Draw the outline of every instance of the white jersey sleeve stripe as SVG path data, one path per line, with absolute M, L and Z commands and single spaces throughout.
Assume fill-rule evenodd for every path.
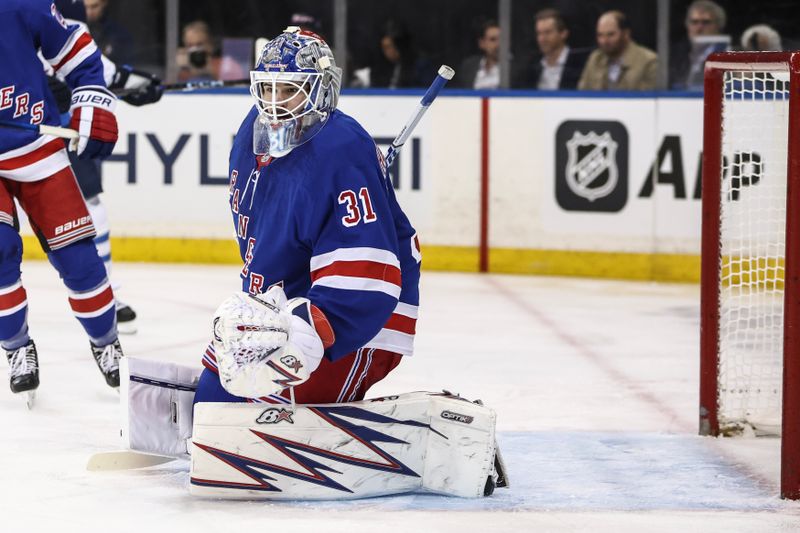
M 313 283 L 311 287 L 322 286 L 336 289 L 349 290 L 358 290 L 382 292 L 398 299 L 401 292 L 401 287 L 395 284 L 373 279 L 365 278 L 359 278 L 344 276 L 327 276 L 320 278 Z
M 72 71 L 95 52 L 97 48 L 94 42 L 93 42 L 83 47 L 78 53 L 70 59 L 58 69 L 59 76 L 64 77 L 68 76 Z
M 411 355 L 413 352 L 414 335 L 407 334 L 397 331 L 383 328 L 376 336 L 365 345 L 365 348 L 372 348 L 379 349 L 407 356 Z
M 340 248 L 333 251 L 311 257 L 309 270 L 314 271 L 330 265 L 335 262 L 368 261 L 386 264 L 400 269 L 400 263 L 396 255 L 389 251 L 377 248 L 365 247 L 356 247 L 352 248 Z
M 73 49 L 82 35 L 87 34 L 86 30 L 79 26 L 78 26 L 64 44 L 59 52 L 53 58 L 46 58 L 47 62 L 51 64 L 54 68 L 64 60 L 64 59 Z

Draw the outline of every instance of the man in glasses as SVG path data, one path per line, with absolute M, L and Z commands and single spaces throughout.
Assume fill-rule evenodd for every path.
M 697 0 L 688 7 L 685 22 L 687 33 L 687 40 L 673 46 L 670 56 L 670 73 L 669 84 L 671 88 L 683 90 L 702 90 L 703 82 L 704 63 L 710 53 L 728 49 L 730 44 L 730 36 L 722 35 L 726 22 L 726 12 L 721 6 L 710 0 Z

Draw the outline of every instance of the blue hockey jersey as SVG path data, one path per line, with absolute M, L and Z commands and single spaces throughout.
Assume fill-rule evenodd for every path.
M 100 53 L 87 31 L 78 25 L 69 25 L 52 2 L 48 0 L 0 0 L 0 109 L 0 120 L 60 126 L 60 118 L 56 103 L 49 90 L 41 61 L 37 55 L 39 51 L 54 70 L 73 89 L 80 86 L 105 86 Z M 53 150 L 54 146 L 43 148 L 51 139 L 44 138 L 32 131 L 0 128 L 0 160 L 10 152 L 17 158 L 24 155 L 32 159 L 31 151 Z M 10 178 L 28 181 L 42 178 L 23 171 L 19 176 L 5 175 Z M 0 161 L 0 167 L 6 171 L 5 165 Z
M 235 138 L 230 157 L 230 203 L 240 251 L 244 264 L 241 274 L 244 292 L 259 293 L 276 284 L 281 285 L 289 298 L 304 296 L 323 311 L 332 325 L 336 341 L 324 354 L 334 360 L 360 348 L 376 348 L 407 355 L 412 353 L 419 298 L 418 289 L 421 257 L 415 231 L 397 201 L 381 154 L 372 139 L 354 119 L 337 110 L 317 135 L 284 157 L 264 160 L 253 154 L 252 132 L 257 113 L 254 107 L 242 124 Z

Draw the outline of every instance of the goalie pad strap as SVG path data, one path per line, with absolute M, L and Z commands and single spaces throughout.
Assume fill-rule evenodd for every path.
M 297 500 L 350 499 L 421 491 L 466 497 L 483 496 L 488 477 L 492 474 L 495 451 L 495 413 L 490 409 L 459 398 L 441 394 L 417 392 L 362 402 L 301 406 L 292 411 L 286 406 L 204 403 L 196 403 L 193 435 L 190 490 L 193 495 L 230 499 L 293 499 Z

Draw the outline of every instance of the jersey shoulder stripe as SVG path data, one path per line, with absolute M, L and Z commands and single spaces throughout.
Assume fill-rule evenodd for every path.
M 89 34 L 79 26 L 75 26 L 75 30 L 55 57 L 46 59 L 59 75 L 65 77 L 87 58 L 93 54 L 97 49 L 96 45 Z

